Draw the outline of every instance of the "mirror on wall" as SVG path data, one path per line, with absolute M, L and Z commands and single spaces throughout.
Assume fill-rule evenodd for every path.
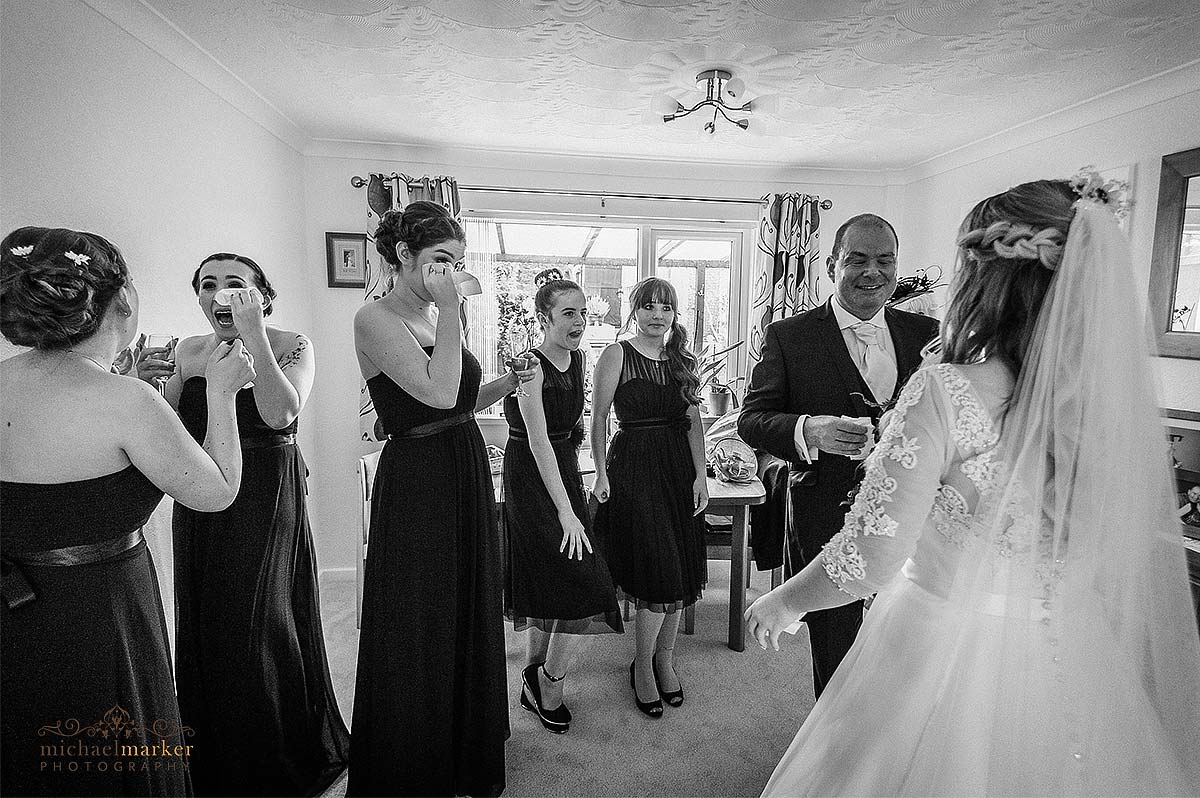
M 1164 156 L 1162 164 L 1150 282 L 1150 306 L 1155 318 L 1160 355 L 1172 357 L 1200 359 L 1200 147 Z

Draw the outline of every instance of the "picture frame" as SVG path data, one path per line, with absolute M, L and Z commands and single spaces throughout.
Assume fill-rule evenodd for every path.
M 365 233 L 325 232 L 328 281 L 328 288 L 350 288 L 365 289 L 367 276 L 367 244 L 368 238 Z

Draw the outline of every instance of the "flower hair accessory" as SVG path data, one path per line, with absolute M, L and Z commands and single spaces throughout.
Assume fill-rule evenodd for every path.
M 85 254 L 78 254 L 71 251 L 63 252 L 65 257 L 73 261 L 78 267 L 82 267 L 90 262 L 90 256 Z
M 33 251 L 34 247 L 33 245 L 26 245 L 24 246 L 11 247 L 10 251 L 14 256 L 23 257 L 28 255 Z
M 1109 207 L 1118 219 L 1123 219 L 1128 215 L 1132 202 L 1127 195 L 1130 189 L 1128 181 L 1111 178 L 1107 180 L 1091 165 L 1084 167 L 1069 180 L 1070 185 L 1074 192 L 1082 199 L 1098 203 Z
M 551 267 L 540 272 L 535 276 L 534 281 L 535 287 L 539 288 L 552 281 L 561 280 L 566 279 L 563 273 L 558 267 Z

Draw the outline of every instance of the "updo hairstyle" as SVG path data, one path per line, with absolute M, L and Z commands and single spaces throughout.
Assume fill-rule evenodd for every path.
M 537 274 L 534 279 L 534 283 L 537 288 L 534 298 L 534 307 L 537 312 L 543 314 L 549 319 L 555 302 L 558 295 L 570 291 L 583 291 L 578 283 L 565 277 L 560 269 L 552 267 Z
M 89 338 L 98 331 L 115 296 L 128 280 L 127 266 L 119 250 L 107 240 L 95 234 L 67 229 L 24 227 L 11 232 L 0 244 L 0 333 L 13 344 L 43 350 L 67 349 Z
M 448 240 L 466 241 L 465 231 L 444 206 L 437 203 L 423 200 L 410 203 L 402 211 L 390 210 L 384 213 L 375 232 L 375 246 L 385 262 L 398 269 L 401 265 L 396 250 L 398 244 L 403 243 L 414 256 L 422 250 Z
M 246 266 L 253 272 L 255 285 L 263 295 L 264 299 L 263 316 L 270 316 L 273 310 L 273 301 L 277 293 L 267 278 L 263 269 L 253 260 L 248 257 L 233 253 L 226 253 L 222 252 L 212 254 L 202 260 L 193 275 L 191 284 L 195 293 L 199 295 L 200 276 L 204 265 L 211 261 L 218 260 L 233 260 Z
M 943 362 L 966 364 L 999 355 L 1019 376 L 1044 298 L 1060 261 L 1078 197 L 1066 180 L 1042 180 L 1022 184 L 978 203 L 960 225 L 958 267 L 951 287 L 951 298 L 942 330 Z

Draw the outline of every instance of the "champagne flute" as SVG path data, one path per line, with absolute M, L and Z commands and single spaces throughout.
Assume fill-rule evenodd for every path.
M 162 348 L 166 350 L 162 358 L 174 364 L 175 360 L 175 349 L 178 339 L 169 334 L 147 334 L 144 343 L 144 348 Z M 161 394 L 165 389 L 165 385 L 169 377 L 158 376 L 154 378 L 154 383 Z

